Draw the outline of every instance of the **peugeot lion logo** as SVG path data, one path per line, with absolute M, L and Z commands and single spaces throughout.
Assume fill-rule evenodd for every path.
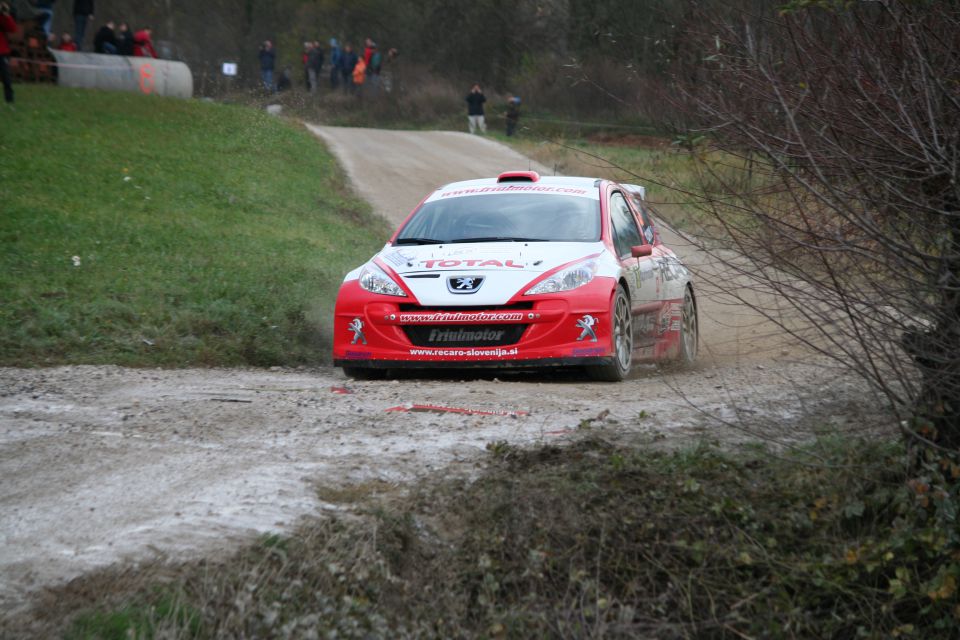
M 366 346 L 367 341 L 364 335 L 363 330 L 364 323 L 361 319 L 355 318 L 347 328 L 354 334 L 351 344 L 355 344 L 359 341 Z
M 480 287 L 484 281 L 484 277 L 480 276 L 456 276 L 449 277 L 447 283 L 448 289 L 451 293 L 460 294 L 467 294 L 476 292 Z
M 588 338 L 593 342 L 597 342 L 597 337 L 593 328 L 596 323 L 596 319 L 590 315 L 585 315 L 582 319 L 578 320 L 576 324 L 582 331 L 577 340 L 582 341 Z

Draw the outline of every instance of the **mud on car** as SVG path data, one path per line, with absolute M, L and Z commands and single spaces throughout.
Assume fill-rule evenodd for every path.
M 334 321 L 334 361 L 349 377 L 380 378 L 389 369 L 452 367 L 512 368 L 579 367 L 596 380 L 622 381 L 636 362 L 694 362 L 698 347 L 697 305 L 690 274 L 674 253 L 660 241 L 642 187 L 586 177 L 540 177 L 536 172 L 516 171 L 489 178 L 447 184 L 427 196 L 411 213 L 380 252 L 346 276 L 337 296 Z

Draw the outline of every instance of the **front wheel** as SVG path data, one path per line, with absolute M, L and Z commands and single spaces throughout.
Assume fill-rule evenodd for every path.
M 675 363 L 682 367 L 691 366 L 697 358 L 699 344 L 698 323 L 698 314 L 695 300 L 692 290 L 688 285 L 685 290 L 681 313 L 680 349 Z
M 593 366 L 588 369 L 589 375 L 594 379 L 600 381 L 618 382 L 623 380 L 629 375 L 631 367 L 633 346 L 632 313 L 629 299 L 622 286 L 618 285 L 615 293 L 611 310 L 611 332 L 614 354 L 612 362 L 604 365 Z

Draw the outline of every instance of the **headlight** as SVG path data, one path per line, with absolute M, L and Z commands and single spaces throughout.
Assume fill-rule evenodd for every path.
M 526 292 L 525 295 L 561 292 L 575 289 L 588 283 L 594 278 L 598 268 L 597 261 L 591 260 L 567 268 L 540 282 Z
M 365 266 L 361 272 L 359 279 L 359 283 L 362 289 L 374 293 L 394 296 L 407 297 L 404 292 L 385 272 L 375 265 L 371 263 Z

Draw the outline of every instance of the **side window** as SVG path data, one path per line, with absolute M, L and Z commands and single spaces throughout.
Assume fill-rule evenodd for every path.
M 645 244 L 636 223 L 634 216 L 622 194 L 616 191 L 610 198 L 610 214 L 613 231 L 613 238 L 618 257 L 630 256 L 632 246 Z
M 650 213 L 646 207 L 639 205 L 638 210 L 641 216 L 641 223 L 643 236 L 648 244 L 653 244 L 655 237 L 652 220 Z
M 655 237 L 652 219 L 650 212 L 643 202 L 639 195 L 634 194 L 631 199 L 636 210 L 640 213 L 642 234 L 647 244 L 653 244 Z

